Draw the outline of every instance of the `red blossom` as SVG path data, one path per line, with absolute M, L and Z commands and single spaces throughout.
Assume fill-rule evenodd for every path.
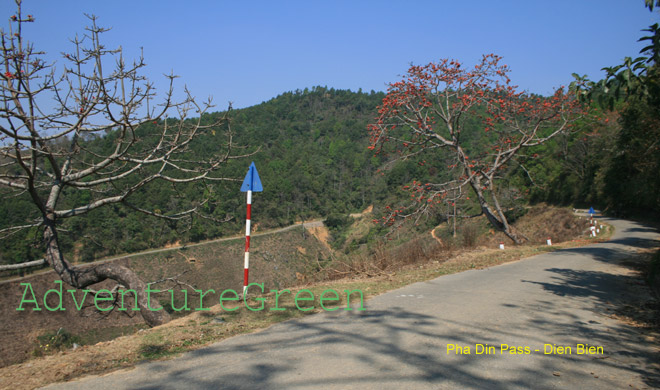
M 425 65 L 414 65 L 409 68 L 406 76 L 399 81 L 390 84 L 381 105 L 377 109 L 378 114 L 373 123 L 368 126 L 371 138 L 370 150 L 401 152 L 401 145 L 414 152 L 437 148 L 454 153 L 458 164 L 447 164 L 448 169 L 460 168 L 457 172 L 464 185 L 482 176 L 473 175 L 475 168 L 492 183 L 495 172 L 501 171 L 518 151 L 541 143 L 558 132 L 570 129 L 571 122 L 583 112 L 571 92 L 561 87 L 552 97 L 532 96 L 512 85 L 508 75 L 510 71 L 507 65 L 501 63 L 501 57 L 490 54 L 483 56 L 482 61 L 471 69 L 454 60 L 445 59 Z M 463 125 L 464 118 L 481 119 L 484 132 L 494 131 L 496 135 L 486 134 L 483 139 L 493 141 L 481 150 L 475 150 L 480 160 L 469 160 L 462 140 L 469 138 L 460 133 L 467 130 Z M 427 184 L 413 182 L 413 188 L 406 186 L 402 188 L 411 191 L 411 198 L 418 202 L 435 200 L 446 197 L 447 193 L 441 193 L 444 184 L 436 184 L 432 187 L 439 192 L 426 199 L 422 194 L 432 188 Z M 476 188 L 489 189 L 478 181 L 471 184 Z M 417 163 L 424 167 L 426 161 Z

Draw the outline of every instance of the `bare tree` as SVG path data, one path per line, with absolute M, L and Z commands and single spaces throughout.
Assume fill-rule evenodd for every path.
M 568 129 L 580 114 L 581 109 L 571 92 L 560 88 L 549 99 L 517 91 L 508 78 L 509 67 L 499 64 L 500 56 L 487 55 L 472 69 L 467 69 L 456 61 L 445 60 L 423 66 L 412 66 L 402 81 L 391 84 L 381 106 L 375 122 L 368 126 L 373 140 L 370 148 L 383 151 L 386 144 L 394 144 L 402 159 L 423 153 L 447 163 L 447 169 L 437 182 L 421 183 L 417 181 L 408 186 L 417 205 L 404 209 L 392 210 L 384 222 L 391 223 L 398 217 L 408 217 L 426 212 L 436 203 L 456 203 L 464 187 L 469 187 L 483 214 L 496 229 L 503 232 L 515 243 L 521 243 L 522 239 L 509 224 L 499 198 L 501 191 L 496 187 L 508 166 L 522 166 L 522 158 L 530 148 L 540 145 Z M 467 134 L 466 123 L 475 119 L 483 121 L 482 134 Z
M 10 20 L 9 29 L 1 32 L 2 58 L 0 81 L 0 188 L 5 188 L 5 195 L 28 196 L 35 208 L 35 218 L 21 225 L 2 229 L 0 233 L 6 237 L 20 230 L 38 227 L 42 229 L 45 248 L 44 262 L 54 269 L 64 282 L 78 289 L 109 279 L 137 292 L 139 309 L 146 322 L 152 326 L 169 321 L 169 315 L 154 301 L 149 309 L 145 292 L 146 284 L 128 268 L 112 263 L 83 267 L 73 266 L 64 258 L 58 237 L 58 228 L 62 220 L 84 215 L 103 206 L 120 203 L 140 213 L 173 221 L 197 214 L 208 199 L 197 199 L 181 210 L 152 210 L 131 202 L 132 196 L 155 183 L 164 181 L 174 187 L 200 183 L 212 191 L 212 181 L 235 180 L 219 176 L 218 169 L 230 159 L 242 157 L 235 154 L 227 115 L 214 123 L 204 124 L 201 117 L 212 107 L 210 99 L 200 105 L 185 88 L 185 98 L 180 102 L 174 102 L 173 75 L 168 76 L 170 88 L 158 102 L 154 86 L 140 73 L 146 65 L 142 58 L 129 65 L 123 58 L 122 49 L 110 50 L 103 46 L 100 37 L 106 30 L 97 25 L 96 17 L 89 16 L 91 24 L 83 36 L 73 39 L 72 52 L 63 53 L 65 65 L 60 70 L 44 59 L 46 55 L 24 39 L 24 27 L 35 20 L 32 15 L 24 16 L 21 11 L 21 0 L 16 0 L 17 12 Z M 213 134 L 219 153 L 207 157 L 197 156 L 190 152 L 191 142 L 203 134 Z M 17 266 L 35 265 L 35 261 Z M 80 198 L 81 190 L 89 195 Z M 175 118 L 167 118 L 173 110 Z

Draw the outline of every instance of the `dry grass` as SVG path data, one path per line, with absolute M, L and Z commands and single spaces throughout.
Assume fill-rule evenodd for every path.
M 345 256 L 335 256 L 330 264 L 320 272 L 316 274 L 316 280 L 334 280 L 344 278 L 348 276 L 359 277 L 372 277 L 389 274 L 409 265 L 425 263 L 431 260 L 437 261 L 445 261 L 453 255 L 455 249 L 441 246 L 436 240 L 431 240 L 426 237 L 419 237 L 392 248 L 381 242 L 377 243 L 372 253 L 361 252 Z

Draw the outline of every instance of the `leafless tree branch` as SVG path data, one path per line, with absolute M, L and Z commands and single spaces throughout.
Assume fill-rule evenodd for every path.
M 175 75 L 167 75 L 167 90 L 158 97 L 154 86 L 142 73 L 146 66 L 143 57 L 127 63 L 122 47 L 111 49 L 104 46 L 101 37 L 108 30 L 98 26 L 96 16 L 88 15 L 90 23 L 82 35 L 71 39 L 71 50 L 63 53 L 60 68 L 23 37 L 23 26 L 36 20 L 31 16 L 22 15 L 21 0 L 16 0 L 17 14 L 9 21 L 9 28 L 0 32 L 0 187 L 12 194 L 29 197 L 40 221 L 27 225 L 1 226 L 0 235 L 38 226 L 42 226 L 46 258 L 5 269 L 47 262 L 67 284 L 80 289 L 109 278 L 131 289 L 139 290 L 146 285 L 128 268 L 107 264 L 90 267 L 74 267 L 64 258 L 58 240 L 59 220 L 83 215 L 107 205 L 120 203 L 137 212 L 171 221 L 202 213 L 200 208 L 209 201 L 204 197 L 190 204 L 164 212 L 137 203 L 134 195 L 150 188 L 158 182 L 166 182 L 176 187 L 236 180 L 223 174 L 222 169 L 229 160 L 243 157 L 251 153 L 236 153 L 229 112 L 210 122 L 208 113 L 213 106 L 211 99 L 200 103 L 185 86 L 183 101 L 174 100 Z M 213 141 L 218 150 L 203 156 L 194 154 L 191 147 L 201 136 Z M 167 314 L 145 309 L 140 312 L 151 326 L 168 321 Z M 140 305 L 145 306 L 144 297 L 138 292 Z M 70 195 L 85 192 L 85 197 Z M 56 102 L 47 106 L 44 102 Z

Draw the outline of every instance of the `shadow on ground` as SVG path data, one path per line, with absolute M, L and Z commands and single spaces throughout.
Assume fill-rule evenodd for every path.
M 576 298 L 592 305 L 591 310 L 599 315 L 618 319 L 632 326 L 622 326 L 603 332 L 595 332 L 593 324 L 582 323 L 576 318 L 572 331 L 585 337 L 585 340 L 600 340 L 611 345 L 620 345 L 620 349 L 611 351 L 612 355 L 635 358 L 637 365 L 628 368 L 642 375 L 647 386 L 660 387 L 660 375 L 658 371 L 660 358 L 657 347 L 653 353 L 634 348 L 634 345 L 656 343 L 660 340 L 660 302 L 645 282 L 644 270 L 649 266 L 637 252 L 660 247 L 656 230 L 648 227 L 630 227 L 618 232 L 618 236 L 608 242 L 591 246 L 557 251 L 552 255 L 574 254 L 592 257 L 602 263 L 623 267 L 623 271 L 616 274 L 608 272 L 579 270 L 567 268 L 548 268 L 544 270 L 552 274 L 552 282 L 544 282 L 525 280 L 523 282 L 540 285 L 544 290 L 558 296 Z M 631 233 L 638 236 L 640 232 L 649 237 L 628 237 Z M 550 305 L 544 310 L 558 310 Z M 649 370 L 643 367 L 654 367 Z M 570 316 L 568 311 L 564 315 Z M 603 360 L 604 365 L 609 364 Z
M 453 388 L 479 388 L 500 389 L 523 388 L 553 388 L 561 385 L 564 378 L 577 378 L 585 375 L 583 362 L 588 363 L 593 387 L 616 388 L 621 384 L 604 374 L 615 368 L 620 370 L 622 365 L 612 356 L 623 354 L 650 364 L 656 362 L 657 356 L 648 356 L 644 350 L 631 349 L 607 351 L 606 355 L 597 357 L 548 355 L 536 356 L 533 364 L 530 356 L 500 354 L 499 347 L 503 340 L 518 340 L 523 334 L 528 344 L 542 348 L 549 335 L 558 337 L 569 335 L 596 345 L 628 344 L 638 336 L 623 328 L 601 330 L 574 317 L 570 311 L 554 307 L 548 301 L 542 310 L 554 317 L 552 321 L 530 318 L 514 328 L 500 329 L 488 326 L 442 320 L 433 317 L 410 312 L 403 308 L 354 314 L 328 315 L 321 321 L 297 321 L 274 327 L 265 332 L 192 352 L 180 358 L 181 369 L 170 371 L 166 378 L 161 375 L 172 366 L 165 362 L 148 365 L 149 383 L 134 385 L 133 389 L 151 389 L 174 388 L 181 385 L 191 388 L 210 389 L 285 388 L 354 388 L 382 383 L 403 388 L 436 388 L 440 384 Z M 480 344 L 497 346 L 495 355 L 476 355 L 473 347 L 470 355 L 458 355 L 446 352 L 448 342 L 465 346 Z M 238 359 L 223 362 L 215 369 L 210 366 L 190 368 L 186 361 L 198 361 L 200 357 L 217 358 L 230 353 L 235 357 L 239 350 Z M 660 383 L 657 373 L 648 370 L 645 365 L 632 365 L 624 369 L 640 374 L 651 387 Z M 360 329 L 374 329 L 373 333 L 354 333 L 351 323 L 361 325 Z M 530 364 L 510 364 L 506 362 L 528 359 Z M 498 367 L 493 370 L 486 369 L 492 361 Z M 273 333 L 278 334 L 274 341 L 266 341 Z M 402 342 L 403 338 L 414 341 L 414 345 Z M 573 325 L 558 327 L 556 322 Z M 568 289 L 566 293 L 581 292 Z M 439 335 L 436 329 L 445 329 Z M 537 337 L 531 334 L 547 335 Z

